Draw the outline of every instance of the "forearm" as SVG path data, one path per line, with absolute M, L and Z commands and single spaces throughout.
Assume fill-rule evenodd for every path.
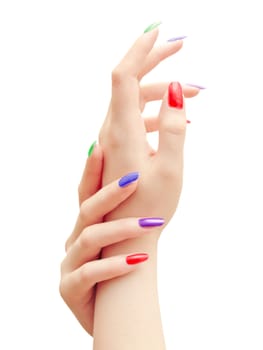
M 145 252 L 149 254 L 149 260 L 139 266 L 136 270 L 125 276 L 101 283 L 97 287 L 94 327 L 94 350 L 149 350 L 160 350 L 165 349 L 159 306 L 157 287 L 157 238 L 154 237 L 155 233 L 151 232 L 148 236 L 138 239 L 128 240 L 121 243 L 108 247 L 103 250 L 103 257 L 114 255 L 138 252 Z

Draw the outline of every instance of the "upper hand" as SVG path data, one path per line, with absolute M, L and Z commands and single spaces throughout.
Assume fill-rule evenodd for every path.
M 159 83 L 143 86 L 139 83 L 143 76 L 150 71 L 163 59 L 179 50 L 182 46 L 182 41 L 167 44 L 157 48 L 153 47 L 158 35 L 158 28 L 140 36 L 117 67 L 112 72 L 112 97 L 106 118 L 100 132 L 99 139 L 104 155 L 104 164 L 103 183 L 105 184 L 124 173 L 134 171 L 139 171 L 141 175 L 140 184 L 136 192 L 125 204 L 118 207 L 116 211 L 110 214 L 106 219 L 138 215 L 163 216 L 168 224 L 177 206 L 182 186 L 183 162 L 183 151 L 187 121 L 185 111 L 185 103 L 183 95 L 187 97 L 193 97 L 198 93 L 198 89 L 185 86 L 181 87 L 180 83 Z M 144 120 L 141 115 L 146 103 L 155 100 L 162 100 L 161 109 L 155 117 Z M 151 148 L 146 138 L 147 131 L 159 131 L 159 145 L 156 151 Z

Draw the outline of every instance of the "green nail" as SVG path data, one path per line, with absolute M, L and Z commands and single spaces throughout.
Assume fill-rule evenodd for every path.
M 94 141 L 91 145 L 88 151 L 88 157 L 90 157 L 92 155 L 94 148 L 96 144 L 96 141 Z
M 161 21 L 157 22 L 155 22 L 148 26 L 144 31 L 144 33 L 145 33 L 149 32 L 158 27 L 161 23 Z

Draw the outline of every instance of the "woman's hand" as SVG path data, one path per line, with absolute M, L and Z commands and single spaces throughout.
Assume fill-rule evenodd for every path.
M 166 57 L 178 51 L 182 46 L 182 40 L 166 44 L 156 48 L 152 48 L 158 36 L 158 28 L 140 36 L 117 67 L 112 72 L 112 98 L 106 119 L 100 131 L 99 142 L 103 149 L 104 161 L 103 184 L 106 184 L 126 172 L 137 171 L 141 174 L 140 184 L 136 192 L 125 204 L 120 206 L 106 217 L 107 221 L 122 217 L 149 214 L 153 216 L 160 215 L 165 218 L 166 225 L 176 210 L 182 186 L 183 160 L 183 149 L 187 122 L 185 112 L 185 105 L 183 94 L 187 97 L 193 97 L 198 93 L 199 89 L 188 86 L 182 86 L 178 83 L 157 83 L 144 86 L 140 86 L 140 80 Z M 146 103 L 155 100 L 162 100 L 162 105 L 160 111 L 156 116 L 144 120 L 141 114 Z M 147 141 L 146 136 L 146 131 L 159 131 L 159 143 L 157 151 L 153 150 Z
M 99 135 L 99 142 L 103 149 L 104 161 L 103 181 L 104 185 L 126 172 L 136 171 L 140 172 L 140 182 L 135 193 L 105 217 L 105 221 L 118 219 L 129 216 L 162 216 L 167 224 L 176 210 L 182 186 L 183 160 L 183 149 L 187 122 L 185 112 L 185 105 L 183 94 L 188 97 L 196 95 L 199 90 L 189 87 L 183 87 L 178 83 L 158 83 L 146 86 L 140 86 L 140 79 L 158 64 L 162 59 L 182 48 L 182 40 L 155 48 L 153 47 L 158 35 L 158 29 L 141 35 L 117 67 L 112 72 L 112 97 L 107 116 Z M 165 349 L 158 299 L 157 280 L 157 253 L 158 239 L 162 229 L 157 227 L 153 231 L 151 235 L 146 235 L 108 246 L 103 249 L 101 257 L 106 258 L 117 255 L 123 252 L 143 251 L 149 253 L 150 259 L 132 274 L 110 281 L 105 281 L 98 284 L 96 292 L 96 299 L 94 333 L 94 349 L 99 350 L 108 348 L 116 350 L 145 349 L 157 350 Z M 162 105 L 159 113 L 149 119 L 144 120 L 141 114 L 146 103 L 155 100 L 162 100 Z M 153 150 L 148 143 L 146 137 L 146 131 L 159 131 L 159 143 L 157 151 Z
M 150 227 L 164 224 L 162 219 L 149 220 L 140 218 L 131 217 L 110 222 L 102 223 L 103 217 L 108 213 L 126 200 L 130 195 L 136 191 L 138 179 L 138 173 L 128 174 L 120 179 L 111 183 L 99 190 L 101 181 L 102 171 L 102 153 L 98 145 L 87 162 L 79 189 L 80 211 L 75 228 L 66 243 L 66 250 L 67 254 L 61 265 L 61 272 L 60 293 L 63 298 L 80 323 L 88 333 L 93 334 L 94 308 L 96 289 L 96 283 L 114 278 L 131 272 L 136 268 L 136 264 L 147 260 L 148 255 L 143 253 L 123 254 L 109 258 L 104 259 L 100 259 L 100 254 L 102 248 L 118 242 L 150 233 Z

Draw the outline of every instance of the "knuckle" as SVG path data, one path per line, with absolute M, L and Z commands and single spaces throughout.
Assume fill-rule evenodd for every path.
M 79 184 L 77 190 L 79 196 L 82 195 L 83 191 L 83 187 L 82 184 Z
M 92 277 L 90 271 L 90 267 L 89 269 L 88 265 L 83 265 L 80 269 L 80 283 L 83 284 L 88 285 L 92 285 Z
M 122 129 L 120 125 L 112 120 L 111 120 L 99 134 L 99 144 L 106 148 L 120 148 L 123 144 L 124 138 L 124 134 Z
M 85 202 L 81 203 L 80 208 L 79 216 L 82 221 L 86 221 L 88 216 L 89 208 L 88 210 L 88 205 L 87 201 L 83 201 Z
M 61 297 L 68 306 L 71 307 L 74 305 L 74 295 L 75 295 L 71 287 L 68 282 L 64 279 L 61 279 L 59 286 L 59 293 Z
M 112 79 L 112 85 L 115 86 L 119 86 L 122 82 L 124 79 L 126 74 L 125 73 L 122 67 L 120 65 L 116 67 L 113 70 L 111 75 Z
M 69 249 L 71 242 L 70 238 L 68 238 L 65 243 L 65 252 L 67 253 Z
M 65 259 L 61 262 L 60 267 L 60 271 L 61 279 L 63 275 L 65 268 L 64 270 L 65 263 Z
M 92 244 L 92 242 L 89 228 L 85 228 L 81 234 L 78 240 L 79 245 L 81 249 L 85 249 L 90 248 L 90 247 Z
M 105 133 L 104 129 L 101 129 L 98 135 L 99 144 L 102 145 L 103 145 L 105 140 L 106 140 Z
M 63 279 L 62 278 L 59 284 L 59 293 L 63 300 L 67 300 L 67 292 L 66 292 L 67 290 Z
M 167 55 L 166 51 L 164 51 L 161 47 L 160 49 L 156 49 L 155 52 L 155 61 L 158 62 L 162 61 L 163 60 L 167 57 Z
M 109 129 L 107 143 L 110 148 L 117 149 L 121 148 L 124 144 L 124 138 L 125 140 L 124 134 L 116 124 L 116 127 L 111 127 L 113 128 Z
M 177 183 L 179 186 L 182 181 L 182 165 L 181 167 L 178 163 L 173 166 L 169 163 L 169 165 L 164 165 L 159 168 L 159 176 L 161 177 L 161 181 L 163 181 L 167 184 L 172 182 L 173 183 Z
M 115 123 L 112 123 L 111 127 L 107 130 L 107 137 L 104 137 L 104 142 L 101 142 L 108 148 L 110 148 L 116 150 L 123 148 L 123 147 L 125 144 L 125 138 L 127 141 L 127 134 L 125 134 L 120 126 Z
M 116 267 L 111 264 L 107 264 L 109 265 L 105 266 L 104 271 L 105 275 L 108 276 L 116 276 L 120 273 L 119 272 Z

